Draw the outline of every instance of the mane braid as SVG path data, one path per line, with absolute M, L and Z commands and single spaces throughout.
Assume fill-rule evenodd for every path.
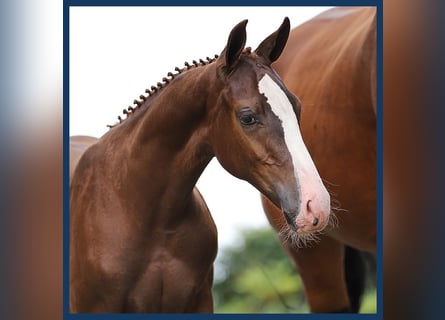
M 148 96 L 140 95 L 139 98 L 140 100 L 135 99 L 133 102 L 133 105 L 128 106 L 127 109 L 123 109 L 123 114 L 127 117 L 123 118 L 119 115 L 118 117 L 118 122 L 112 125 L 107 125 L 107 127 L 111 129 L 117 126 L 125 120 L 141 107 L 145 101 L 162 89 L 164 88 L 178 75 L 193 68 L 196 68 L 200 66 L 204 66 L 215 62 L 218 57 L 215 53 L 214 58 L 206 57 L 206 61 L 199 59 L 199 61 L 193 60 L 191 65 L 186 61 L 182 69 L 175 67 L 176 73 L 168 72 L 166 77 L 162 77 L 162 83 L 158 82 L 156 85 L 146 89 L 145 92 Z

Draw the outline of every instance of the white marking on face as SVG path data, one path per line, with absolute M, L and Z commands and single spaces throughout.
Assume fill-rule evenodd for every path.
M 317 184 L 322 184 L 320 177 L 311 157 L 303 141 L 295 112 L 286 94 L 274 80 L 266 73 L 259 82 L 259 92 L 266 97 L 273 112 L 280 120 L 283 128 L 285 144 L 291 156 L 294 169 L 294 174 L 297 182 L 297 186 L 301 189 L 301 182 L 311 177 L 315 178 L 315 181 L 310 179 Z

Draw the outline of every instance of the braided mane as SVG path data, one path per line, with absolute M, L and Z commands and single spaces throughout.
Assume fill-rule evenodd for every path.
M 118 118 L 118 122 L 112 125 L 106 125 L 111 129 L 123 122 L 126 119 L 136 111 L 141 108 L 142 104 L 150 97 L 154 95 L 159 91 L 164 88 L 178 75 L 193 68 L 196 68 L 200 66 L 204 66 L 209 64 L 215 62 L 219 55 L 215 54 L 213 58 L 206 57 L 206 61 L 199 59 L 199 61 L 193 60 L 191 65 L 186 61 L 183 68 L 175 67 L 176 73 L 168 72 L 166 77 L 162 77 L 162 83 L 158 82 L 156 86 L 152 86 L 144 91 L 148 96 L 140 95 L 139 98 L 141 100 L 136 99 L 133 101 L 133 105 L 128 106 L 127 109 L 123 109 L 123 114 L 126 115 L 126 118 L 122 118 L 119 114 Z

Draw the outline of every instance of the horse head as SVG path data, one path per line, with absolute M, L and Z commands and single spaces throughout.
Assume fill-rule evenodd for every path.
M 290 28 L 289 18 L 285 18 L 281 26 L 269 36 L 252 52 L 249 48 L 245 48 L 247 19 L 241 22 L 232 29 L 226 46 L 216 62 L 216 73 L 223 87 L 215 95 L 211 114 L 212 124 L 209 130 L 211 148 L 213 153 L 224 168 L 235 176 L 252 184 L 281 209 L 291 230 L 298 235 L 306 235 L 324 229 L 329 221 L 330 211 L 330 196 L 323 184 L 309 153 L 302 139 L 299 127 L 299 122 L 301 105 L 297 97 L 288 90 L 271 65 L 281 54 L 286 44 Z

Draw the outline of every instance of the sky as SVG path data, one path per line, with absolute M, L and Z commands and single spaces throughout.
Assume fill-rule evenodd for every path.
M 70 135 L 87 135 L 99 137 L 108 131 L 107 124 L 114 124 L 124 108 L 128 106 L 147 89 L 158 82 L 177 66 L 182 67 L 185 61 L 190 61 L 221 53 L 225 46 L 229 33 L 238 22 L 248 18 L 246 45 L 255 49 L 260 42 L 279 27 L 285 16 L 289 17 L 292 29 L 330 7 L 70 7 L 69 90 L 69 117 Z M 197 185 L 207 203 L 217 226 L 219 246 L 237 245 L 240 240 L 238 231 L 247 228 L 268 227 L 268 222 L 262 209 L 259 192 L 249 184 L 230 175 L 213 159 L 200 178 Z

